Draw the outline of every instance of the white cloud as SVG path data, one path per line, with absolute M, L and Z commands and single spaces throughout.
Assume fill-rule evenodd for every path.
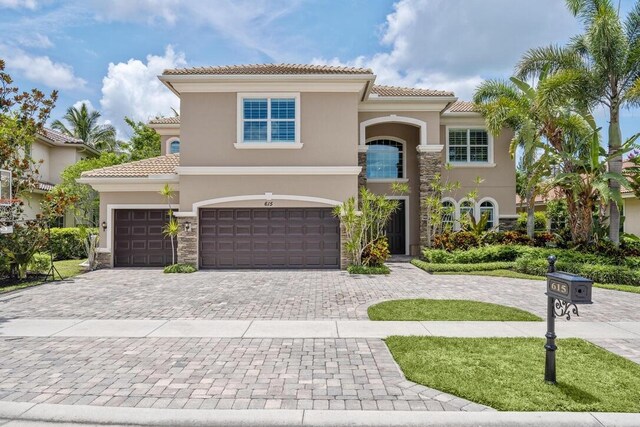
M 388 15 L 382 31 L 380 42 L 387 50 L 368 57 L 360 57 L 345 61 L 335 58 L 330 60 L 319 58 L 313 60 L 318 63 L 341 63 L 372 68 L 379 83 L 427 87 L 455 91 L 460 98 L 469 98 L 477 84 L 487 77 L 508 76 L 522 54 L 529 48 L 554 43 L 563 43 L 572 34 L 578 32 L 578 24 L 566 9 L 564 3 L 556 0 L 508 0 L 401 0 L 394 5 L 394 11 Z
M 85 104 L 89 112 L 90 111 L 95 111 L 95 109 L 91 101 L 87 99 L 83 99 L 76 102 L 72 105 L 73 108 L 80 109 L 83 104 Z
M 147 121 L 157 115 L 168 115 L 173 114 L 171 108 L 179 109 L 179 99 L 160 82 L 157 77 L 166 68 L 182 67 L 187 64 L 183 53 L 177 53 L 168 45 L 163 56 L 147 55 L 146 62 L 136 59 L 131 59 L 125 63 L 109 64 L 107 76 L 103 77 L 102 96 L 100 101 L 103 117 L 115 126 L 120 137 L 124 137 L 127 133 L 127 127 L 124 121 L 125 115 L 135 120 Z
M 37 4 L 36 0 L 0 0 L 0 8 L 9 8 L 13 9 L 24 8 L 34 10 L 37 8 Z
M 97 18 L 101 20 L 135 22 L 145 21 L 152 23 L 159 20 L 173 25 L 177 19 L 176 12 L 181 10 L 183 7 L 180 0 L 138 0 L 134 1 L 128 0 L 113 0 L 109 2 L 97 1 L 92 2 L 96 12 Z
M 17 36 L 16 40 L 19 44 L 25 47 L 42 48 L 44 49 L 53 47 L 54 45 L 48 37 L 39 33 L 32 33 L 34 34 L 23 35 Z
M 41 83 L 49 87 L 56 89 L 75 89 L 84 88 L 86 84 L 85 80 L 76 76 L 72 67 L 67 64 L 53 61 L 47 56 L 33 56 L 18 48 L 11 46 L 0 44 L 0 55 L 4 56 L 8 69 L 12 69 L 19 72 L 28 79 L 34 82 Z

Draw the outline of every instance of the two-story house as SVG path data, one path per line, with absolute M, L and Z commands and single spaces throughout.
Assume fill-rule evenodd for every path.
M 76 163 L 81 160 L 99 155 L 97 150 L 80 139 L 68 136 L 49 128 L 45 128 L 37 134 L 31 149 L 31 157 L 37 163 L 38 173 L 38 187 L 22 196 L 25 212 L 25 218 L 34 219 L 41 211 L 41 205 L 45 194 L 61 181 L 61 174 L 67 167 Z M 75 226 L 75 217 L 70 213 L 58 219 L 56 226 Z
M 163 266 L 171 261 L 171 243 L 161 235 L 168 205 L 158 191 L 168 182 L 177 192 L 171 206 L 181 226 L 176 246 L 178 261 L 206 268 L 345 268 L 340 222 L 331 209 L 358 194 L 359 186 L 400 200 L 400 208 L 389 223 L 388 232 L 392 254 L 417 255 L 426 238 L 426 217 L 419 203 L 431 189 L 429 184 L 437 173 L 462 184 L 462 189 L 442 199 L 456 209 L 454 222 L 468 211 L 477 216 L 487 211 L 493 226 L 511 227 L 516 218 L 514 161 L 509 156 L 510 131 L 495 137 L 486 131 L 483 120 L 470 103 L 460 102 L 452 92 L 374 85 L 376 76 L 369 69 L 312 65 L 270 64 L 260 65 L 207 67 L 165 70 L 159 79 L 180 98 L 181 116 L 154 120 L 150 124 L 162 137 L 163 149 L 161 157 L 85 172 L 80 180 L 101 192 L 101 234 L 100 263 L 107 266 Z M 411 193 L 399 196 L 390 191 L 393 182 L 407 182 Z M 476 200 L 464 200 L 465 194 L 476 187 L 475 177 L 483 177 Z

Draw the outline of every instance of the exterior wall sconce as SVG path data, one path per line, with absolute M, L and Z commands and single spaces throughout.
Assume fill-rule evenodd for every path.
M 184 225 L 184 230 L 187 232 L 191 232 L 192 228 L 192 226 L 191 222 L 187 221 Z
M 101 226 L 104 232 L 105 230 L 106 232 L 107 226 L 107 225 L 106 221 L 102 221 Z

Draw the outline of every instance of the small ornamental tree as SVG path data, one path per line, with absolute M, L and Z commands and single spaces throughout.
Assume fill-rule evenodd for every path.
M 374 264 L 380 264 L 382 259 L 388 255 L 384 244 L 380 245 L 377 243 L 382 239 L 386 239 L 386 228 L 391 216 L 398 208 L 399 204 L 397 200 L 387 199 L 385 195 L 377 195 L 365 188 L 361 188 L 359 200 L 354 197 L 349 198 L 346 202 L 335 208 L 334 214 L 340 218 L 343 226 L 346 239 L 344 243 L 351 263 L 356 266 Z M 394 192 L 406 192 L 407 186 L 393 186 Z
M 173 211 L 171 207 L 171 201 L 174 197 L 175 193 L 171 186 L 167 182 L 159 193 L 166 198 L 167 204 L 169 209 L 168 212 L 169 219 L 167 223 L 163 226 L 163 233 L 166 237 L 170 238 L 172 250 L 172 265 L 176 264 L 175 259 L 175 244 L 174 242 L 179 232 L 179 225 L 177 220 L 173 214 Z
M 430 183 L 428 195 L 421 201 L 423 210 L 427 219 L 427 246 L 432 248 L 434 236 L 440 234 L 453 231 L 453 227 L 455 214 L 455 207 L 451 204 L 443 204 L 442 199 L 443 194 L 448 194 L 460 189 L 461 185 L 459 181 L 451 182 L 448 178 L 444 179 L 441 173 L 436 173 Z M 452 169 L 451 165 L 447 164 L 444 168 L 448 171 Z
M 130 126 L 133 131 L 133 133 L 128 144 L 130 152 L 130 160 L 135 161 L 157 156 L 160 156 L 161 152 L 161 142 L 160 135 L 153 129 L 142 122 L 137 122 L 125 116 L 125 122 Z

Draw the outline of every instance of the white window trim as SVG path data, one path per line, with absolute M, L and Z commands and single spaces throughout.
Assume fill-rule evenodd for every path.
M 447 125 L 445 130 L 446 134 L 445 152 L 446 158 L 446 163 L 454 167 L 495 167 L 494 158 L 494 139 L 492 134 L 485 126 L 479 125 L 462 125 Z M 451 162 L 449 159 L 449 135 L 451 129 L 467 129 L 467 142 L 469 137 L 468 133 L 472 129 L 480 129 L 487 132 L 488 140 L 488 162 L 472 162 L 468 161 L 464 162 Z M 469 158 L 470 154 L 469 150 L 467 157 Z
M 449 201 L 453 203 L 455 208 L 454 219 L 454 231 L 459 231 L 461 228 L 461 205 L 465 202 L 470 202 L 473 204 L 474 212 L 474 217 L 477 222 L 480 218 L 480 207 L 483 202 L 490 202 L 493 204 L 494 212 L 494 224 L 493 228 L 497 229 L 499 226 L 501 218 L 507 218 L 507 216 L 500 216 L 498 203 L 493 197 L 484 197 L 477 201 L 467 198 L 463 198 L 456 202 L 453 198 L 449 197 L 441 198 L 441 202 Z
M 459 205 L 457 201 L 453 198 L 451 197 L 445 197 L 441 199 L 441 204 L 448 202 L 452 203 L 454 208 L 453 212 L 452 225 L 452 230 L 456 232 L 459 228 Z
M 405 200 L 405 255 L 410 255 L 410 242 L 409 240 L 411 235 L 410 232 L 410 196 L 384 196 L 390 200 Z
M 300 133 L 301 111 L 300 92 L 239 92 L 237 95 L 237 139 L 234 147 L 238 149 L 298 149 L 302 148 Z M 291 142 L 257 142 L 253 141 L 245 142 L 243 130 L 244 117 L 243 112 L 243 100 L 246 98 L 295 98 L 295 140 Z M 270 114 L 271 104 L 272 103 L 268 102 L 268 121 L 267 137 L 270 138 L 271 120 Z
M 403 162 L 402 169 L 403 167 L 402 174 L 403 176 L 400 178 L 383 178 L 379 179 L 371 178 L 367 178 L 367 182 L 374 183 L 393 183 L 397 182 L 401 183 L 405 183 L 409 181 L 407 177 L 407 144 L 405 140 L 396 137 L 390 136 L 377 136 L 366 139 L 365 144 L 368 148 L 370 142 L 381 140 L 389 140 L 400 143 L 402 146 Z M 367 153 L 368 156 L 368 150 Z
M 180 143 L 180 150 L 181 148 L 181 142 L 180 137 L 170 137 L 165 143 L 165 153 L 167 154 L 171 154 L 170 150 L 171 148 L 171 143 L 177 141 Z
M 490 197 L 484 197 L 477 202 L 477 212 L 476 214 L 478 221 L 480 217 L 480 207 L 483 202 L 488 202 L 492 203 L 494 211 L 493 229 L 498 229 L 500 221 L 499 208 L 498 202 L 494 198 Z

